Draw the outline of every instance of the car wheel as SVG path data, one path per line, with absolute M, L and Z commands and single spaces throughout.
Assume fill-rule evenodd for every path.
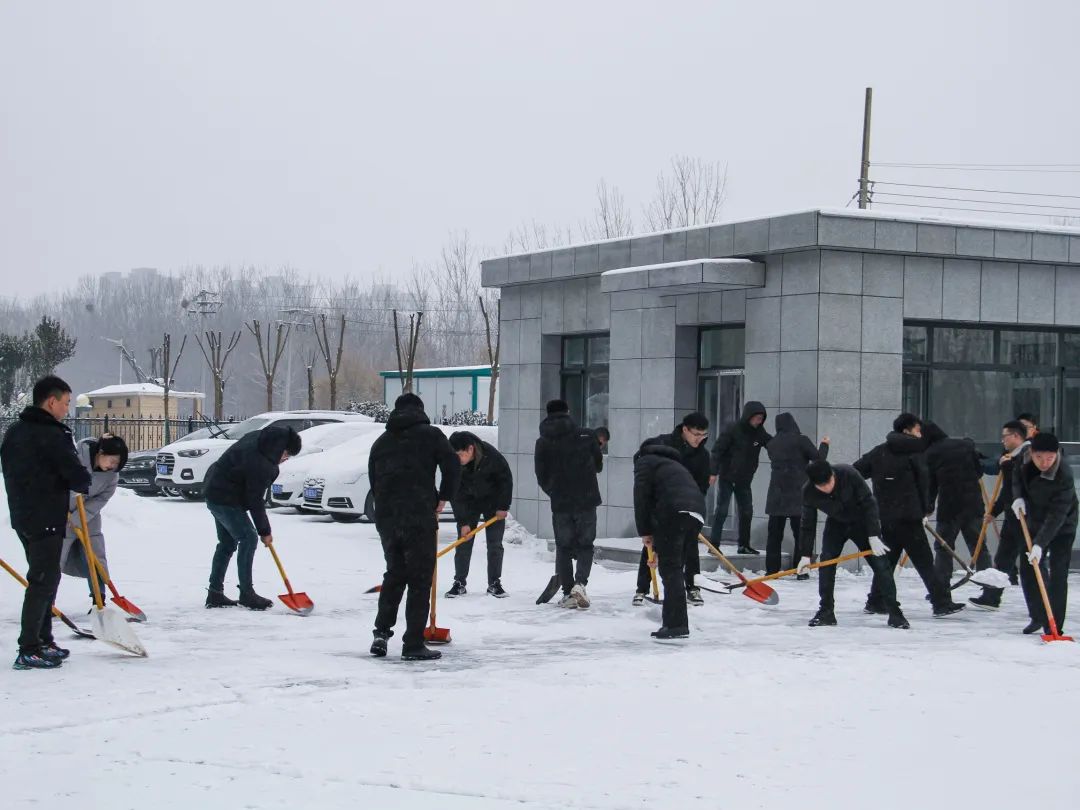
M 170 497 L 180 497 L 181 493 L 174 487 L 167 486 L 163 486 L 160 491 L 163 496 Z
M 330 515 L 335 522 L 344 523 L 354 523 L 360 520 L 362 516 L 352 514 L 331 512 Z
M 305 514 L 307 513 L 303 506 L 294 506 L 293 508 L 295 509 L 296 513 L 301 514 Z
M 364 510 L 364 517 L 370 522 L 374 522 L 376 519 L 375 507 L 373 493 L 369 491 L 365 501 Z
M 160 490 L 154 490 L 136 489 L 132 491 L 134 491 L 137 496 L 142 497 L 155 497 L 161 494 Z

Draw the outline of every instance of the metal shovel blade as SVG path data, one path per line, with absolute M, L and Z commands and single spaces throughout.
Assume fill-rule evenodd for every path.
M 774 589 L 764 583 L 747 582 L 744 591 L 744 595 L 764 605 L 773 605 L 778 604 L 779 598 Z
M 451 642 L 450 631 L 448 628 L 440 628 L 432 625 L 425 628 L 424 635 L 425 641 L 432 644 L 447 644 Z
M 118 595 L 111 598 L 112 603 L 114 604 L 130 617 L 129 620 L 141 623 L 146 622 L 146 616 L 144 612 L 128 599 Z
M 314 610 L 314 603 L 305 592 L 295 592 L 293 593 L 279 595 L 279 598 L 286 607 L 298 614 L 304 616 L 308 615 Z
M 123 615 L 108 608 L 96 609 L 92 612 L 92 625 L 94 634 L 96 638 L 120 649 L 141 657 L 147 657 L 148 653 L 126 621 Z

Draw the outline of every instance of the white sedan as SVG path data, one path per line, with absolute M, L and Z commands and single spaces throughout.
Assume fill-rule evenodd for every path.
M 347 422 L 321 425 L 304 430 L 302 434 L 303 446 L 300 454 L 281 465 L 279 475 L 271 488 L 271 505 L 276 506 L 291 506 L 303 512 L 303 495 L 304 483 L 310 470 L 321 462 L 324 454 L 331 455 L 348 451 L 349 446 L 357 439 L 369 434 L 379 435 L 384 426 L 373 422 Z

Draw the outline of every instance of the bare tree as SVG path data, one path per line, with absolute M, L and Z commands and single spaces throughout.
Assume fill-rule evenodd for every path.
M 421 326 L 424 313 L 420 311 L 409 315 L 407 341 L 403 350 L 399 325 L 398 311 L 394 310 L 393 317 L 395 344 L 397 351 L 399 374 L 402 381 L 402 393 L 412 392 L 413 376 Z
M 494 411 L 499 373 L 500 340 L 501 336 L 501 299 L 496 301 L 496 311 L 494 315 L 495 327 L 494 342 L 492 336 L 492 320 L 488 308 L 485 304 L 484 298 L 481 294 L 478 299 L 484 323 L 488 357 L 491 370 L 491 374 L 487 415 L 487 424 L 492 424 L 494 420 Z
M 657 175 L 655 195 L 643 211 L 647 228 L 655 231 L 704 224 L 715 221 L 719 215 L 726 197 L 727 168 L 718 162 L 707 163 L 699 158 L 679 156 L 672 159 L 670 175 L 662 171 Z
M 582 223 L 581 230 L 582 237 L 586 239 L 606 239 L 630 235 L 633 231 L 632 217 L 621 191 L 615 186 L 609 186 L 605 180 L 601 179 L 596 186 L 596 206 L 591 220 Z
M 169 408 L 170 394 L 175 374 L 185 347 L 187 336 L 185 335 L 170 369 L 171 351 L 171 336 L 168 332 L 163 335 L 163 343 L 161 348 L 163 400 L 164 410 L 164 445 L 171 443 L 171 435 L 169 416 Z
M 307 392 L 308 410 L 315 410 L 315 394 L 314 367 L 315 361 L 317 356 L 315 352 L 312 352 L 310 361 L 306 364 L 307 386 Z
M 261 322 L 255 318 L 250 324 L 244 323 L 255 339 L 258 346 L 259 356 L 266 387 L 266 411 L 273 411 L 273 400 L 274 382 L 279 362 L 286 348 L 291 332 L 291 327 L 281 322 L 276 323 L 276 334 L 273 348 L 271 348 L 271 336 L 268 329 L 265 339 L 265 347 L 263 342 Z
M 315 336 L 327 370 L 329 385 L 329 410 L 335 410 L 337 405 L 337 376 L 340 369 L 344 345 L 346 325 L 346 318 L 344 313 L 340 315 L 338 340 L 336 355 L 332 354 L 331 346 L 327 328 L 327 318 L 325 314 L 321 314 L 317 321 L 313 317 Z
M 227 379 L 225 369 L 229 357 L 239 342 L 241 335 L 241 331 L 234 331 L 227 345 L 223 340 L 223 332 L 205 331 L 206 346 L 197 334 L 196 340 L 212 375 L 215 392 L 214 413 L 215 422 L 223 419 L 225 383 Z

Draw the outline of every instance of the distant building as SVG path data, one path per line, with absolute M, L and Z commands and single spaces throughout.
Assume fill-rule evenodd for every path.
M 164 419 L 164 390 L 161 386 L 150 383 L 132 383 L 107 386 L 87 393 L 89 410 L 85 415 L 92 418 L 129 419 Z M 169 419 L 198 417 L 202 414 L 202 405 L 205 395 L 201 393 L 169 390 Z
M 490 365 L 418 369 L 413 372 L 413 391 L 424 400 L 428 415 L 434 421 L 445 419 L 458 412 L 471 411 L 487 414 L 491 377 Z M 391 407 L 402 390 L 402 374 L 397 370 L 380 372 L 384 387 L 384 402 Z M 498 401 L 497 397 L 493 419 L 498 420 Z

